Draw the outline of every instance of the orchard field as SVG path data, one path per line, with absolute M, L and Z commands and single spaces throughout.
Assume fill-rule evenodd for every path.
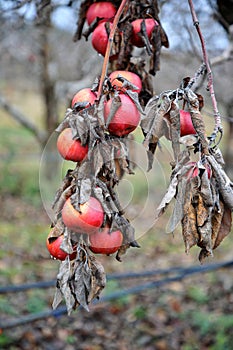
M 69 316 L 65 313 L 57 317 L 46 317 L 40 320 L 0 330 L 0 348 L 14 350 L 24 349 L 47 350 L 53 349 L 78 350 L 124 349 L 169 350 L 231 350 L 233 341 L 232 329 L 233 323 L 233 284 L 232 265 L 209 272 L 202 272 L 150 288 L 143 288 L 136 293 L 122 295 L 110 301 L 103 300 L 116 292 L 162 279 L 167 276 L 162 274 L 138 279 L 110 279 L 111 274 L 142 273 L 149 271 L 179 268 L 199 267 L 232 260 L 232 230 L 214 252 L 214 256 L 206 258 L 201 266 L 198 258 L 200 247 L 192 247 L 186 255 L 180 224 L 172 234 L 166 231 L 172 214 L 174 202 L 154 224 L 155 212 L 168 188 L 171 170 L 170 163 L 173 159 L 173 152 L 170 142 L 163 137 L 155 155 L 152 170 L 147 173 L 147 155 L 143 143 L 142 129 L 138 128 L 133 132 L 135 174 L 125 174 L 117 190 L 121 202 L 135 229 L 136 238 L 141 248 L 130 247 L 120 262 L 115 259 L 115 254 L 110 256 L 98 255 L 98 259 L 104 267 L 108 279 L 98 303 L 90 303 L 89 312 L 79 307 Z M 0 230 L 0 287 L 54 280 L 54 286 L 50 288 L 37 288 L 15 293 L 0 293 L 0 324 L 4 325 L 11 320 L 51 309 L 60 261 L 51 259 L 46 244 L 51 222 L 50 209 L 53 198 L 67 170 L 74 167 L 73 163 L 62 160 L 56 148 L 57 133 L 51 132 L 42 147 L 31 131 L 14 119 L 0 103 L 0 153 L 1 157 L 0 170 Z M 32 38 L 37 34 L 26 26 L 22 31 L 10 33 L 11 43 L 1 56 L 1 72 L 0 95 L 40 130 L 46 131 L 46 110 L 40 83 L 42 71 L 40 59 Z M 56 92 L 59 124 L 61 122 L 75 92 L 82 88 L 90 86 L 101 72 L 103 60 L 84 39 L 76 43 L 72 43 L 72 34 L 53 27 L 49 37 L 51 60 L 50 73 L 56 76 Z M 176 89 L 184 77 L 193 76 L 200 65 L 199 58 L 187 50 L 172 49 L 162 49 L 160 70 L 153 79 L 155 95 L 169 89 Z M 232 61 L 227 61 L 213 67 L 216 96 L 220 96 L 219 107 L 223 117 L 227 117 L 227 107 L 232 99 L 229 92 Z M 230 127 L 227 118 L 223 118 L 224 134 L 219 147 L 226 158 L 227 172 L 232 179 L 232 160 L 229 156 L 229 139 Z M 202 88 L 206 104 L 203 111 L 208 135 L 213 129 L 212 106 L 207 92 Z M 210 51 L 210 57 L 216 57 L 217 48 Z

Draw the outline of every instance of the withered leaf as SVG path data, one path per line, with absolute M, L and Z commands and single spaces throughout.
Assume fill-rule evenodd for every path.
M 156 149 L 159 139 L 164 135 L 168 137 L 169 131 L 168 133 L 168 128 L 165 121 L 164 116 L 170 108 L 171 104 L 170 98 L 165 94 L 161 94 L 163 95 L 153 97 L 149 100 L 145 108 L 145 117 L 141 122 L 141 127 L 145 136 L 143 143 L 148 153 L 148 172 L 152 167 L 153 159 L 153 155 Z
M 199 239 L 198 246 L 202 248 L 203 248 L 203 252 L 199 254 L 202 259 L 205 256 L 212 256 L 212 225 L 212 208 L 210 207 L 205 207 L 202 196 L 199 194 L 198 198 L 197 217 L 197 227 L 199 235 Z M 205 252 L 203 256 L 203 254 L 204 250 Z
M 92 187 L 92 182 L 90 178 L 85 178 L 81 180 L 80 179 L 79 185 L 80 183 L 79 194 L 79 203 L 82 204 L 83 204 L 88 201 L 91 195 Z
M 130 90 L 126 90 L 125 92 L 131 99 L 134 103 L 138 110 L 141 115 L 144 115 L 144 112 L 141 105 L 139 101 L 138 93 Z
M 105 124 L 107 129 L 112 119 L 117 111 L 121 105 L 121 100 L 119 96 L 119 95 L 112 97 L 112 101 L 110 111 Z
M 198 197 L 197 206 L 197 225 L 201 227 L 203 226 L 208 219 L 209 215 L 209 212 L 205 205 L 202 195 L 199 193 Z
M 170 183 L 166 192 L 166 193 L 163 198 L 156 210 L 155 219 L 156 220 L 162 215 L 171 201 L 175 196 L 177 192 L 177 187 L 179 183 L 179 175 L 182 179 L 183 174 L 184 176 L 192 166 L 191 164 L 185 165 L 184 165 L 187 161 L 187 157 L 189 160 L 189 157 L 185 151 L 180 161 L 180 162 L 177 163 L 175 168 L 174 169 L 172 174 Z
M 60 288 L 56 288 L 54 297 L 52 305 L 52 308 L 55 310 L 60 304 L 63 300 L 63 296 L 61 292 Z
M 74 253 L 73 252 L 73 247 L 71 241 L 70 233 L 67 228 L 68 227 L 65 227 L 64 232 L 64 236 L 62 242 L 60 246 L 60 248 L 68 254 Z
M 225 206 L 220 228 L 215 242 L 214 245 L 213 249 L 216 249 L 225 237 L 229 234 L 231 230 L 232 220 L 232 214 L 231 209 Z
M 57 290 L 55 296 L 55 298 L 53 304 L 53 308 L 56 308 L 59 304 L 61 300 L 61 295 L 62 295 L 65 301 L 67 309 L 68 314 L 70 314 L 75 306 L 76 302 L 74 297 L 70 289 L 69 283 L 71 271 L 71 268 L 69 259 L 68 257 L 63 261 L 61 262 L 59 270 L 57 277 L 57 287 L 60 291 L 60 294 Z
M 122 88 L 125 88 L 126 90 L 130 89 L 128 90 L 138 90 L 138 87 L 131 82 L 120 74 L 119 73 L 115 79 L 119 80 L 122 84 Z M 112 82 L 113 86 L 114 84 L 114 79 Z
M 126 252 L 130 247 L 131 246 L 128 242 L 128 244 L 122 244 L 120 248 L 119 248 L 117 252 L 116 259 L 121 262 L 122 260 L 122 255 L 126 254 Z
M 88 295 L 90 291 L 91 277 L 91 271 L 85 261 L 76 260 L 75 262 L 74 269 L 74 276 L 70 282 L 72 287 L 73 294 L 75 295 L 76 301 L 88 311 L 89 311 L 88 304 Z
M 73 194 L 75 186 L 74 184 L 73 184 L 68 187 L 62 192 L 62 190 L 58 190 L 60 191 L 56 193 L 60 195 L 59 198 L 57 194 L 56 199 L 57 200 L 53 203 L 52 207 L 54 210 L 55 215 L 58 220 L 58 218 L 62 209 L 64 205 L 66 200 Z
M 171 138 L 175 161 L 177 162 L 180 151 L 180 145 L 179 141 L 180 135 L 180 122 L 179 107 L 177 101 L 172 101 L 171 106 L 169 113 L 170 121 L 170 132 Z
M 210 182 L 206 168 L 205 169 L 204 165 L 202 169 L 203 171 L 201 175 L 201 180 L 200 191 L 202 195 L 203 200 L 205 204 L 205 206 L 209 207 L 213 207 L 214 203 Z M 200 166 L 199 165 L 199 170 L 200 170 Z M 199 162 L 197 163 L 199 164 Z
M 66 128 L 70 127 L 69 122 L 73 115 L 73 110 L 71 108 L 67 108 L 64 119 L 63 120 L 58 126 L 56 129 L 56 131 L 60 133 L 61 132 Z
M 185 89 L 186 98 L 187 100 L 190 113 L 193 125 L 198 135 L 203 151 L 204 154 L 207 155 L 209 154 L 209 148 L 208 150 L 209 144 L 206 134 L 205 125 L 202 117 L 200 113 L 198 97 L 191 89 Z
M 102 265 L 93 255 L 89 255 L 89 261 L 88 259 L 89 266 L 91 273 L 91 288 L 88 297 L 88 303 L 90 303 L 94 298 L 98 298 L 101 292 L 105 287 L 106 283 L 106 275 L 104 269 Z
M 184 206 L 185 196 L 190 189 L 187 189 L 187 184 L 188 180 L 187 177 L 182 177 L 180 181 L 178 186 L 177 193 L 175 196 L 175 202 L 172 215 L 169 221 L 167 228 L 167 232 L 169 233 L 174 231 L 179 223 L 180 223 L 182 219 L 184 214 L 183 210 Z
M 149 71 L 150 74 L 154 76 L 156 73 L 156 72 L 160 70 L 160 55 L 162 43 L 161 41 L 161 37 L 162 31 L 160 26 L 155 26 L 152 33 L 151 39 L 152 45 L 150 62 Z
M 224 212 L 224 205 L 222 201 L 220 201 L 220 207 L 215 209 L 212 216 L 212 237 L 211 235 L 213 249 L 217 248 L 216 247 L 216 241 L 221 225 Z
M 52 242 L 61 235 L 62 235 L 64 230 L 64 226 L 61 220 L 60 220 L 58 221 L 57 221 L 55 225 L 52 225 L 48 236 L 48 239 L 50 243 Z
M 104 210 L 105 215 L 110 218 L 111 218 L 112 214 L 113 211 L 114 213 L 114 208 L 113 210 L 114 202 L 113 204 L 112 202 L 111 196 L 107 188 L 106 184 L 101 181 L 100 179 L 96 179 L 96 182 L 97 186 L 93 188 L 93 191 L 95 196 L 100 202 Z M 113 205 L 112 207 L 112 203 Z
M 233 187 L 232 183 L 221 166 L 215 159 L 212 155 L 208 155 L 210 156 L 207 156 L 207 159 L 210 164 L 213 171 L 213 175 L 215 178 L 220 192 L 223 200 L 226 206 L 231 210 L 233 210 Z
M 191 247 L 197 244 L 199 240 L 199 235 L 197 230 L 196 215 L 196 210 L 191 202 L 190 197 L 190 193 L 187 193 L 187 195 L 185 199 L 185 210 L 183 218 L 181 224 L 182 222 L 182 233 L 185 246 L 185 250 L 187 254 L 188 253 Z

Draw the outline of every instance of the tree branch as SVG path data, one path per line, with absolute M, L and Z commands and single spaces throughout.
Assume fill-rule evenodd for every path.
M 220 114 L 218 110 L 217 103 L 214 90 L 212 73 L 209 61 L 207 52 L 204 38 L 201 31 L 199 23 L 192 0 L 188 0 L 189 5 L 193 21 L 193 23 L 197 31 L 198 35 L 200 39 L 202 49 L 203 59 L 206 66 L 207 73 L 208 85 L 207 87 L 210 93 L 214 112 L 215 124 L 214 130 L 210 138 L 212 143 L 214 141 L 216 137 L 218 132 L 222 133 L 223 128 L 222 127 L 221 118 Z
M 19 123 L 31 132 L 32 132 L 41 145 L 42 144 L 44 143 L 47 137 L 47 135 L 45 132 L 41 131 L 21 112 L 15 107 L 10 104 L 1 94 L 0 97 L 0 107 L 3 109 L 12 117 Z
M 102 71 L 100 79 L 97 97 L 97 99 L 99 99 L 102 92 L 103 83 L 106 76 L 109 60 L 111 50 L 114 36 L 117 25 L 119 21 L 121 15 L 126 4 L 128 0 L 122 0 L 121 4 L 117 11 L 116 15 L 115 15 L 112 27 L 110 33 L 107 46 L 103 64 Z

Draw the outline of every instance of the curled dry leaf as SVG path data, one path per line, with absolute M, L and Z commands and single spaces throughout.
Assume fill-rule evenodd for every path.
M 156 221 L 161 216 L 173 199 L 175 199 L 173 212 L 167 228 L 169 232 L 173 232 L 181 221 L 183 239 L 185 246 L 185 250 L 188 254 L 190 248 L 195 245 L 199 246 L 201 249 L 199 256 L 200 263 L 207 257 L 213 255 L 213 251 L 230 232 L 232 220 L 231 215 L 232 210 L 229 206 L 231 203 L 231 196 L 228 190 L 226 196 L 222 195 L 231 185 L 228 178 L 220 166 L 212 156 L 203 156 L 203 159 L 197 162 L 191 162 L 189 156 L 189 151 L 183 151 L 183 153 L 173 170 L 169 187 L 156 212 Z
M 57 286 L 55 295 L 52 306 L 55 310 L 64 298 L 66 305 L 68 314 L 69 314 L 80 305 L 89 311 L 88 304 L 95 298 L 99 297 L 100 293 L 105 286 L 106 282 L 106 278 L 103 266 L 97 261 L 93 255 L 89 254 L 85 248 L 80 245 L 77 249 L 77 257 L 75 261 L 70 261 L 69 258 L 62 262 L 57 277 Z

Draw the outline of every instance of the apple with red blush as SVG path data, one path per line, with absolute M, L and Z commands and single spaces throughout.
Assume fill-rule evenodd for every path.
M 115 253 L 120 247 L 122 245 L 123 239 L 123 235 L 121 231 L 119 230 L 110 231 L 110 229 L 108 225 L 107 224 L 104 228 L 97 231 L 89 236 L 90 245 L 89 247 L 92 252 L 98 254 L 105 254 L 107 255 Z
M 131 90 L 140 93 L 142 88 L 142 82 L 140 77 L 135 73 L 129 71 L 121 70 L 115 70 L 117 71 L 113 71 L 109 76 L 110 81 L 112 85 L 122 89 L 123 82 L 119 79 L 118 80 L 118 76 L 120 76 L 126 79 L 131 83 L 137 87 L 137 89 L 135 89 Z
M 80 204 L 80 210 L 77 210 L 73 205 L 70 198 L 67 199 L 63 207 L 62 212 L 62 219 L 64 224 L 70 229 L 75 232 L 79 233 L 90 234 L 96 231 L 102 226 L 104 218 L 104 213 L 103 208 L 100 202 L 94 197 L 90 197 L 88 201 L 83 204 Z
M 80 140 L 75 140 L 73 139 L 72 130 L 71 128 L 65 128 L 59 135 L 57 141 L 57 148 L 61 156 L 66 160 L 67 160 L 75 162 L 81 162 L 86 156 L 88 152 L 88 145 L 82 145 Z
M 51 237 L 50 234 L 49 234 L 46 241 L 46 245 L 49 252 L 52 257 L 59 260 L 64 261 L 68 255 L 70 260 L 74 260 L 75 259 L 77 254 L 76 249 L 76 247 L 74 247 L 74 249 L 73 253 L 69 254 L 67 254 L 64 250 L 63 251 L 60 247 L 63 241 L 64 237 L 64 235 L 63 234 L 57 237 Z
M 143 20 L 143 19 L 137 19 L 132 22 L 131 21 L 132 28 L 132 32 L 131 41 L 134 46 L 139 47 L 144 47 L 145 45 L 145 44 L 140 34 L 141 34 L 141 27 Z M 155 20 L 152 18 L 148 18 L 144 19 L 145 22 L 146 31 L 149 41 L 151 41 L 153 31 L 156 26 L 159 26 L 159 23 Z
M 105 20 L 112 21 L 116 13 L 116 9 L 112 2 L 105 1 L 107 2 L 99 1 L 101 2 L 96 2 L 90 5 L 88 9 L 86 15 L 86 19 L 89 26 L 97 17 L 103 19 L 99 22 L 100 24 L 102 20 Z
M 107 128 L 110 134 L 121 137 L 127 135 L 137 128 L 140 121 L 140 114 L 136 106 L 129 96 L 122 94 L 118 94 L 121 101 L 121 105 L 116 111 Z M 104 116 L 105 122 L 107 121 L 111 110 L 111 106 L 113 101 L 111 97 L 107 102 L 104 107 Z

